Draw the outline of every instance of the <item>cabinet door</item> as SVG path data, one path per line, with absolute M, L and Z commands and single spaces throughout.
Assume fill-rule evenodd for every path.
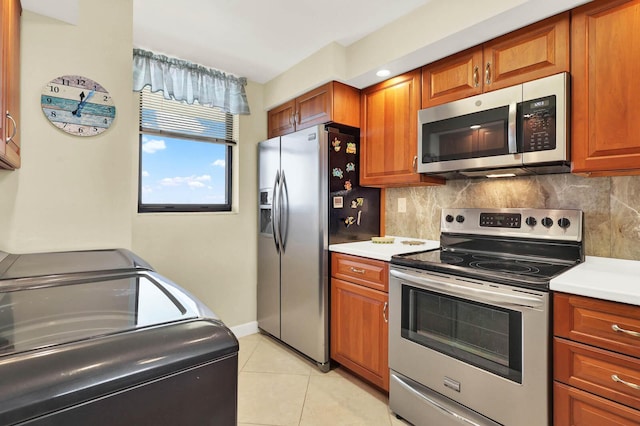
M 362 111 L 361 146 L 361 167 L 360 184 L 364 186 L 374 186 L 381 187 L 444 183 L 441 179 L 432 178 L 415 172 L 417 157 L 417 114 L 420 107 L 421 92 L 420 87 L 420 70 L 416 70 L 393 78 L 363 90 L 361 98 Z
M 589 393 L 555 382 L 553 391 L 554 393 L 554 426 L 566 426 L 570 425 L 581 426 L 601 425 L 632 426 L 640 424 L 640 411 L 631 408 L 603 398 L 598 397 Z
M 569 35 L 569 12 L 542 21 L 488 42 L 483 45 L 483 68 L 482 77 L 485 92 L 502 88 L 563 72 L 568 72 L 570 64 Z
M 422 68 L 422 108 L 426 108 L 478 94 L 482 92 L 483 71 L 482 66 L 482 48 L 476 47 L 428 65 Z
M 554 294 L 554 334 L 567 339 L 603 348 L 634 357 L 640 358 L 640 338 L 636 336 L 640 331 L 640 310 L 637 306 L 607 301 L 581 296 L 558 293 Z
M 2 27 L 3 35 L 3 56 L 2 60 L 3 74 L 3 96 L 4 106 L 1 112 L 4 120 L 3 129 L 3 144 L 5 148 L 4 160 L 12 168 L 20 168 L 20 148 L 18 123 L 20 123 L 20 25 L 21 6 L 20 0 L 4 0 L 3 5 Z
M 296 130 L 307 128 L 317 124 L 321 124 L 331 121 L 331 111 L 333 103 L 333 92 L 329 83 L 312 90 L 301 96 L 295 99 L 295 114 Z
M 387 319 L 388 294 L 345 281 L 331 278 L 331 358 L 381 388 L 388 391 L 389 381 L 388 358 L 388 328 Z
M 268 112 L 268 138 L 270 139 L 274 137 L 281 136 L 295 131 L 295 123 L 294 119 L 295 111 L 295 99 L 288 102 L 273 109 Z
M 637 82 L 640 71 L 640 38 L 637 31 L 640 26 L 640 0 L 597 0 L 572 11 L 571 34 L 572 103 L 572 172 L 597 175 L 640 174 L 640 127 L 639 112 L 640 86 Z

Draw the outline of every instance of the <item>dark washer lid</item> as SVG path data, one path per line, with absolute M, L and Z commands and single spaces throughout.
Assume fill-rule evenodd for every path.
M 10 254 L 3 258 L 4 253 L 0 252 L 0 280 L 9 279 L 37 277 L 39 276 L 68 274 L 86 272 L 133 270 L 154 270 L 151 266 L 145 261 L 127 249 L 107 249 L 105 250 L 93 250 L 39 253 L 19 254 Z

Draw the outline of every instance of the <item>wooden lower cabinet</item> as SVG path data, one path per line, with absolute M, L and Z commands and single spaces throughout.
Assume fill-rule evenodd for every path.
M 581 426 L 640 425 L 640 336 L 640 307 L 632 305 L 561 293 L 555 293 L 554 298 L 554 356 L 554 426 Z
M 554 384 L 554 426 L 636 426 L 640 425 L 640 411 L 631 408 L 597 396 L 584 391 L 556 382 Z
M 384 291 L 341 279 L 331 277 L 331 327 L 330 350 L 331 358 L 349 370 L 382 389 L 388 392 L 389 386 L 388 349 L 388 325 L 387 321 L 388 293 Z M 364 259 L 353 256 L 339 255 L 335 253 L 332 256 L 332 265 L 336 263 L 336 256 L 343 261 L 348 258 L 352 259 L 353 269 L 357 271 L 362 269 L 357 263 L 358 258 L 367 261 L 364 266 L 370 266 L 372 262 L 377 262 L 386 267 L 386 262 Z

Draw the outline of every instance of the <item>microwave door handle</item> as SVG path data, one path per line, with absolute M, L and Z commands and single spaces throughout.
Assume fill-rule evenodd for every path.
M 482 301 L 498 306 L 506 307 L 513 306 L 520 306 L 534 308 L 542 306 L 543 302 L 539 298 L 520 295 L 499 293 L 494 291 L 474 288 L 452 283 L 442 279 L 420 277 L 394 270 L 390 270 L 390 275 L 397 278 L 417 285 L 423 288 L 436 292 L 448 294 L 456 296 L 469 298 L 470 296 Z
M 508 111 L 508 144 L 509 154 L 517 154 L 518 152 L 516 133 L 517 125 L 516 127 L 517 113 L 517 103 L 510 103 Z

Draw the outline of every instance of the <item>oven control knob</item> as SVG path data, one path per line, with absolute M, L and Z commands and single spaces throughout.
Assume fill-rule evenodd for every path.
M 565 229 L 569 228 L 570 224 L 571 224 L 569 219 L 563 217 L 558 220 L 558 226 L 563 229 Z
M 541 222 L 544 227 L 549 228 L 553 225 L 553 221 L 551 218 L 547 217 L 544 217 Z
M 445 219 L 446 221 L 446 222 L 450 223 L 454 221 L 454 217 L 451 215 L 446 215 Z
M 459 223 L 463 223 L 465 221 L 465 217 L 462 215 L 457 215 L 455 220 Z
M 537 224 L 537 220 L 533 217 L 531 216 L 526 218 L 525 222 L 527 225 L 532 227 L 536 225 Z

